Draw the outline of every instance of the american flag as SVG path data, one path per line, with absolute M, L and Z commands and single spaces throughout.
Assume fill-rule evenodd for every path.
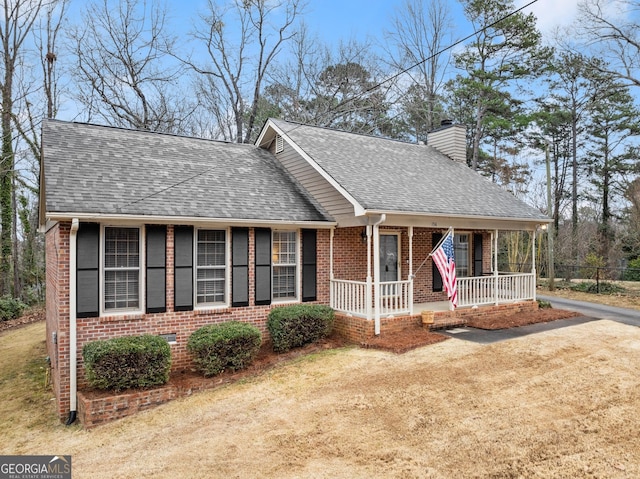
M 457 291 L 455 265 L 453 239 L 453 231 L 449 229 L 449 231 L 439 246 L 432 254 L 433 260 L 437 267 L 442 277 L 444 288 L 454 308 L 457 307 Z

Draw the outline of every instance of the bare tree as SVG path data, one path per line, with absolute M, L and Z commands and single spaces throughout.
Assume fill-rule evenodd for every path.
M 207 13 L 201 16 L 201 20 L 193 35 L 205 48 L 208 61 L 202 62 L 193 58 L 182 59 L 197 73 L 208 80 L 200 82 L 200 86 L 206 85 L 211 93 L 208 103 L 217 110 L 213 115 L 220 120 L 231 118 L 233 122 L 232 127 L 224 126 L 220 130 L 234 136 L 237 142 L 248 142 L 252 137 L 265 78 L 284 43 L 295 35 L 293 26 L 303 7 L 302 0 L 234 0 L 225 4 L 214 0 L 209 0 Z M 204 94 L 208 91 L 200 88 L 200 93 Z
M 1 122 L 2 138 L 0 176 L 0 214 L 1 218 L 0 227 L 0 294 L 6 294 L 14 292 L 16 288 L 15 278 L 11 278 L 12 259 L 15 253 L 13 246 L 13 234 L 15 222 L 15 205 L 14 201 L 15 173 L 14 131 L 13 127 L 15 114 L 14 107 L 14 82 L 24 54 L 25 44 L 40 13 L 44 0 L 3 0 L 3 17 L 0 23 L 0 41 L 2 45 L 0 53 L 4 70 L 0 83 L 0 94 L 2 103 Z
M 579 5 L 577 22 L 574 30 L 587 45 L 595 50 L 594 55 L 605 60 L 599 67 L 601 72 L 609 74 L 616 78 L 625 81 L 627 85 L 640 86 L 640 24 L 637 20 L 640 9 L 640 0 L 618 0 L 614 3 L 610 0 L 582 0 Z
M 419 101 L 405 102 L 404 108 L 411 126 L 415 131 L 416 140 L 426 140 L 426 133 L 439 125 L 441 110 L 438 106 L 438 98 L 450 60 L 450 55 L 440 53 L 443 47 L 451 43 L 453 25 L 450 11 L 447 3 L 442 0 L 405 0 L 402 6 L 392 18 L 393 29 L 387 33 L 392 67 L 400 71 L 413 66 L 407 73 L 412 83 L 409 87 L 414 95 L 419 97 Z
M 78 99 L 85 106 L 88 122 L 95 117 L 111 125 L 156 131 L 179 132 L 190 111 L 183 99 L 178 99 L 180 67 L 167 53 L 174 45 L 175 39 L 168 35 L 166 25 L 166 8 L 137 0 L 97 0 L 87 5 L 82 16 L 82 26 L 74 29 L 70 35 L 77 63 L 78 79 Z

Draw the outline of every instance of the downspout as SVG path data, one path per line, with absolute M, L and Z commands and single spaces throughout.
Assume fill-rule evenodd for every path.
M 381 307 L 380 286 L 380 257 L 379 253 L 380 249 L 379 242 L 379 225 L 383 223 L 386 219 L 386 214 L 382 214 L 379 220 L 373 224 L 373 236 L 374 244 L 373 248 L 374 268 L 374 299 L 375 303 L 374 312 L 374 333 L 376 336 L 380 335 L 380 311 Z
M 71 223 L 70 236 L 69 280 L 69 354 L 70 368 L 69 372 L 70 376 L 70 406 L 69 415 L 66 424 L 68 426 L 75 422 L 77 413 L 77 316 L 76 294 L 77 282 L 76 270 L 77 256 L 77 233 L 79 226 L 79 219 L 73 218 Z

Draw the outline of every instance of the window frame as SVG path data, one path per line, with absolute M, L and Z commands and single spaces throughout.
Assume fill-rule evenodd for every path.
M 271 297 L 272 303 L 295 303 L 300 302 L 301 288 L 302 290 L 301 279 L 301 263 L 302 259 L 301 254 L 301 237 L 299 229 L 272 229 L 271 234 Z M 279 297 L 275 297 L 275 272 L 278 267 L 294 267 L 294 286 L 295 290 L 293 296 Z M 275 260 L 275 234 L 294 234 L 294 247 L 295 259 L 293 263 L 277 263 Z
M 231 269 L 230 265 L 231 257 L 231 233 L 229 227 L 195 227 L 193 237 L 194 244 L 193 249 L 193 309 L 210 309 L 225 308 L 229 306 L 231 283 Z M 223 301 L 219 302 L 198 302 L 198 271 L 201 267 L 198 264 L 198 239 L 200 231 L 220 231 L 224 232 L 224 266 L 206 267 L 206 269 L 224 269 L 224 288 Z
M 454 232 L 454 259 L 456 266 L 456 277 L 471 277 L 472 273 L 472 263 L 473 259 L 472 254 L 473 245 L 472 243 L 473 237 L 472 233 L 465 231 L 460 232 Z M 464 276 L 460 275 L 459 268 L 458 256 L 457 254 L 459 250 L 455 247 L 460 244 L 459 237 L 463 235 L 467 237 L 466 246 L 467 244 L 466 265 L 467 274 Z
M 113 316 L 144 313 L 145 309 L 146 296 L 145 283 L 146 277 L 145 270 L 145 227 L 138 225 L 110 224 L 101 224 L 100 231 L 99 284 L 100 316 Z M 125 270 L 122 268 L 106 268 L 106 229 L 134 229 L 138 231 L 138 307 L 116 308 L 106 308 L 106 274 L 107 270 L 112 271 Z M 129 266 L 126 270 L 134 270 Z

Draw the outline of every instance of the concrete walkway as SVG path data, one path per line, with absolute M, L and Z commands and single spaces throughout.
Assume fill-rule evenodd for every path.
M 542 295 L 538 299 L 550 302 L 555 309 L 561 309 L 579 312 L 583 316 L 507 329 L 499 330 L 484 330 L 467 327 L 462 327 L 440 331 L 439 332 L 448 336 L 483 344 L 488 344 L 524 336 L 545 331 L 567 327 L 602 319 L 607 319 L 634 326 L 640 327 L 640 311 L 624 308 L 613 307 L 600 304 L 566 299 Z

